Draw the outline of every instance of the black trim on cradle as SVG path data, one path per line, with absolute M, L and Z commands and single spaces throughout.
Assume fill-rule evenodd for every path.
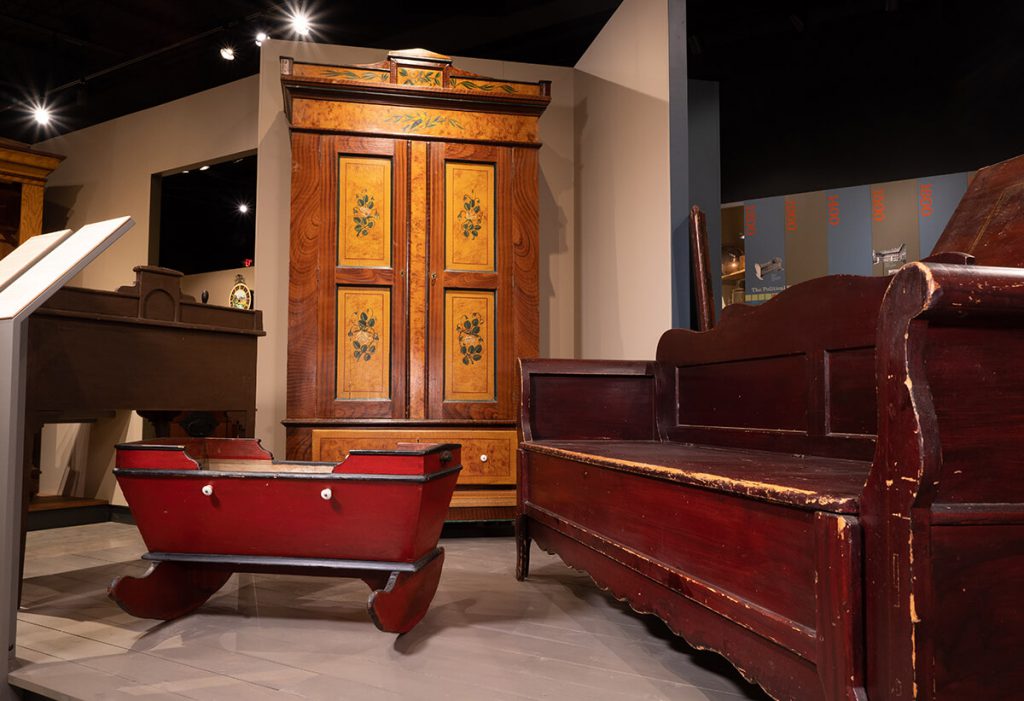
M 227 566 L 240 571 L 249 568 L 311 568 L 329 570 L 367 570 L 397 572 L 417 572 L 444 551 L 440 547 L 436 547 L 415 562 L 398 562 L 312 558 L 190 553 L 178 553 L 148 552 L 141 557 L 145 560 L 163 562 L 180 562 L 192 564 Z

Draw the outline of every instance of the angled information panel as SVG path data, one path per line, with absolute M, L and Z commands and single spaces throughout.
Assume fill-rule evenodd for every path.
M 4 258 L 0 260 L 0 292 L 35 263 L 71 234 L 71 230 L 64 230 L 43 235 L 34 236 L 14 250 Z
M 5 683 L 15 649 L 21 542 L 25 397 L 27 333 L 23 327 L 29 315 L 135 224 L 128 216 L 88 225 L 73 233 L 65 231 L 34 237 L 0 261 L 0 496 L 0 580 L 0 645 L 8 651 L 6 656 L 0 648 L 0 700 L 17 699 L 13 689 Z
M 104 250 L 135 224 L 128 216 L 87 225 L 65 238 L 40 257 L 36 255 L 33 264 L 25 268 L 0 291 L 0 320 L 10 319 L 28 314 L 40 305 Z

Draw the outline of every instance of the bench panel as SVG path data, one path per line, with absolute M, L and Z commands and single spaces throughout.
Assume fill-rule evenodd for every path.
M 679 401 L 678 425 L 686 426 L 765 428 L 806 432 L 808 427 L 808 403 L 809 363 L 806 354 L 793 354 L 779 357 L 746 359 L 705 365 L 678 366 L 677 371 L 677 386 Z
M 816 626 L 815 539 L 813 512 L 780 506 L 619 471 L 526 452 L 526 503 L 534 504 L 725 591 L 811 629 Z
M 846 434 L 873 436 L 877 429 L 877 392 L 875 380 L 875 358 L 874 347 L 827 351 L 825 356 L 826 374 L 827 435 Z
M 1024 684 L 1024 666 L 1020 665 L 1021 631 L 1024 627 L 1024 610 L 1020 601 L 1024 586 L 1024 525 L 934 526 L 931 535 L 933 598 L 931 608 L 921 610 L 934 612 L 928 639 L 942 642 L 931 646 L 932 659 L 924 662 L 934 670 L 934 699 L 1004 699 L 1019 698 Z
M 599 554 L 575 540 L 545 525 L 534 522 L 531 526 L 531 535 L 542 549 L 557 554 L 570 566 L 586 571 L 592 579 L 619 599 L 627 599 L 631 608 L 642 613 L 653 613 L 667 623 L 673 632 L 684 637 L 692 645 L 716 651 L 724 656 L 749 680 L 755 681 L 776 698 L 797 699 L 809 701 L 826 698 L 816 667 L 813 663 L 773 643 L 738 623 L 723 618 L 679 592 L 654 583 L 612 558 Z
M 603 376 L 571 375 L 561 376 L 534 374 L 530 377 L 532 439 L 540 441 L 552 436 L 565 439 L 602 437 L 613 437 L 629 440 L 655 440 L 654 386 L 653 377 L 640 375 Z
M 931 325 L 926 358 L 926 371 L 933 398 L 942 448 L 943 470 L 934 503 L 1019 504 L 1024 501 L 1024 454 L 1021 428 L 1024 424 L 1024 404 L 1019 400 L 1024 394 L 1024 329 L 1000 328 L 943 327 Z

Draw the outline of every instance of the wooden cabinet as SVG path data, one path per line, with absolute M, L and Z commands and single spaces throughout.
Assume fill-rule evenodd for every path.
M 464 467 L 450 517 L 480 519 L 511 516 L 515 492 L 515 408 L 518 402 L 516 360 L 538 353 L 538 119 L 549 102 L 549 84 L 495 80 L 456 69 L 448 58 L 425 51 L 392 52 L 385 61 L 367 66 L 329 66 L 282 60 L 282 81 L 292 133 L 292 193 L 288 363 L 288 458 L 337 461 L 355 447 L 387 448 L 398 442 L 442 440 L 463 443 Z
M 65 156 L 38 151 L 24 144 L 6 139 L 0 138 L 0 259 L 29 238 L 42 233 L 44 186 L 50 174 L 63 160 Z

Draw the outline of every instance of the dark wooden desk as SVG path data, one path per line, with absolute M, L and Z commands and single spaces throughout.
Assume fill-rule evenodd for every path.
M 38 481 L 38 436 L 44 423 L 91 421 L 128 408 L 155 419 L 159 430 L 166 429 L 166 420 L 182 411 L 193 410 L 226 413 L 241 436 L 252 437 L 254 428 L 257 338 L 263 335 L 261 312 L 202 304 L 180 291 L 180 272 L 162 268 L 136 266 L 136 283 L 113 292 L 69 287 L 62 288 L 30 317 L 28 327 L 28 368 L 26 402 L 26 466 L 35 479 L 27 479 L 26 499 Z

